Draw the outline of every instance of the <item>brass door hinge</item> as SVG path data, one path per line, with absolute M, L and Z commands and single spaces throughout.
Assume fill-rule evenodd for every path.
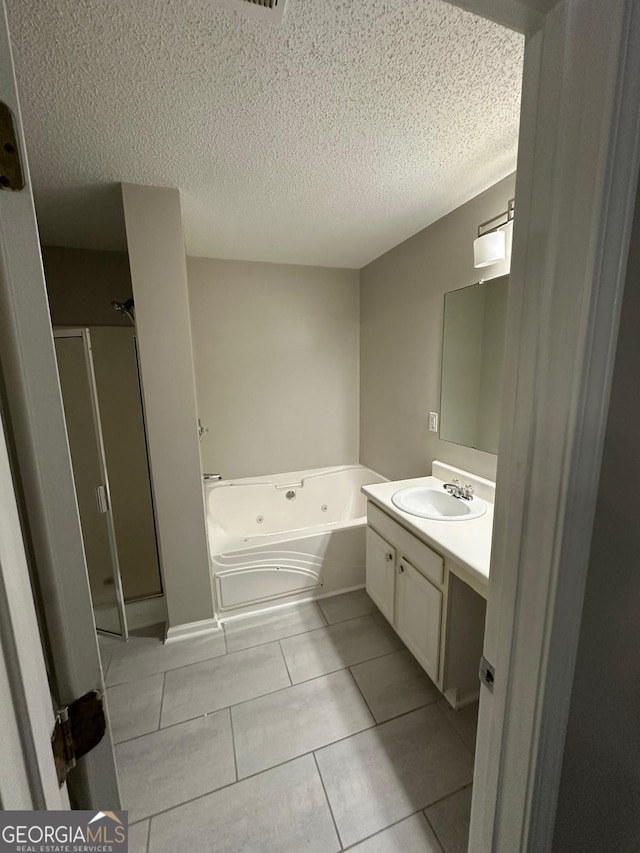
M 0 190 L 18 191 L 23 189 L 25 185 L 24 177 L 21 163 L 19 146 L 15 130 L 14 117 L 6 103 L 0 101 Z
M 483 684 L 487 687 L 489 691 L 493 693 L 495 680 L 495 667 L 483 656 L 480 663 L 479 677 L 482 684 Z
M 79 759 L 100 743 L 106 730 L 106 720 L 104 711 L 102 694 L 97 690 L 93 690 L 58 711 L 56 715 L 56 721 L 51 740 L 58 781 L 61 788 L 70 771 L 75 767 Z

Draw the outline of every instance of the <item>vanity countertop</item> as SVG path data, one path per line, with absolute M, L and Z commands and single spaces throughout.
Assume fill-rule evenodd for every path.
M 444 556 L 450 558 L 462 571 L 453 571 L 464 580 L 468 580 L 471 586 L 486 597 L 488 586 L 494 508 L 492 502 L 486 501 L 487 511 L 483 516 L 475 519 L 460 521 L 431 520 L 415 516 L 401 510 L 393 504 L 391 498 L 395 492 L 406 487 L 423 486 L 442 488 L 445 483 L 433 476 L 366 485 L 361 488 L 364 495 L 387 514 L 422 541 Z

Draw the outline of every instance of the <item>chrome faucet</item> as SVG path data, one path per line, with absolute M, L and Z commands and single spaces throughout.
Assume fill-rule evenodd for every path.
M 458 479 L 453 479 L 451 483 L 446 483 L 443 487 L 449 494 L 458 499 L 471 500 L 475 491 L 471 484 L 465 484 L 463 487 Z

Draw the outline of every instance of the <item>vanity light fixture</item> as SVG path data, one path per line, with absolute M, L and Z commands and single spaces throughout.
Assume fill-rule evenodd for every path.
M 512 227 L 515 211 L 515 200 L 511 199 L 508 204 L 508 209 L 479 226 L 477 239 L 474 240 L 474 268 L 482 268 L 506 259 L 506 229 Z

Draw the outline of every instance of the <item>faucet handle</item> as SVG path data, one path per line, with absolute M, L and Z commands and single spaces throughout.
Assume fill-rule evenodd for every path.
M 452 479 L 451 483 L 456 486 L 459 487 L 461 486 L 460 480 L 455 478 L 453 479 Z
M 462 490 L 463 494 L 466 499 L 470 499 L 473 497 L 474 493 L 474 487 L 470 484 L 465 484 Z

